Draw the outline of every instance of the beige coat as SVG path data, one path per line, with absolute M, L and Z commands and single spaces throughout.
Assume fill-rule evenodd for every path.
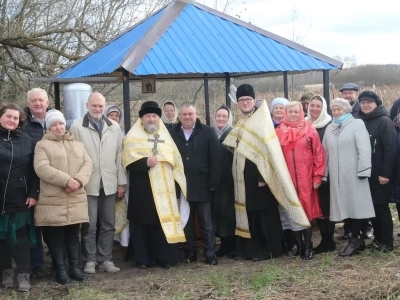
M 61 226 L 89 222 L 88 211 L 87 196 L 84 187 L 88 182 L 92 171 L 92 161 L 88 155 L 82 143 L 74 140 L 72 134 L 68 133 L 61 140 L 52 133 L 48 132 L 43 136 L 42 140 L 38 142 L 35 149 L 34 164 L 35 171 L 40 179 L 40 190 L 39 199 L 35 208 L 35 222 L 36 226 Z M 74 192 L 66 193 L 66 186 L 70 178 L 74 178 L 80 181 L 83 186 Z
M 74 122 L 71 127 L 70 130 L 76 140 L 83 142 L 86 150 L 93 162 L 93 167 L 92 174 L 88 183 L 85 188 L 87 195 L 94 196 L 99 196 L 100 186 L 100 182 L 102 178 L 105 195 L 110 195 L 116 193 L 118 185 L 127 185 L 127 178 L 121 163 L 122 141 L 122 136 L 120 126 L 114 121 L 105 118 L 105 121 L 102 133 L 101 141 L 99 135 L 95 129 L 89 122 L 87 115 L 85 117 Z

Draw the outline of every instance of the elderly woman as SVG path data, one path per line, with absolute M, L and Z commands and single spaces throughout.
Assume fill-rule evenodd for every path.
M 123 199 L 117 199 L 122 201 L 116 201 L 115 212 L 115 231 L 114 240 L 119 242 L 122 247 L 128 247 L 130 234 L 129 231 L 129 222 L 127 219 L 127 208 L 128 204 L 127 200 L 129 197 L 128 193 L 126 193 Z M 112 120 L 116 122 L 121 126 L 123 125 L 124 117 L 123 110 L 119 106 L 115 105 L 108 105 L 104 111 L 103 115 Z M 99 229 L 100 225 L 98 220 L 96 236 L 98 240 Z M 122 127 L 121 130 L 122 136 L 125 136 L 125 131 Z
M 329 184 L 322 184 L 318 190 L 320 205 L 322 212 L 322 217 L 316 219 L 320 231 L 321 241 L 319 245 L 313 249 L 316 254 L 326 253 L 336 249 L 336 244 L 333 238 L 334 236 L 335 223 L 329 220 L 330 196 Z M 311 99 L 308 108 L 308 113 L 305 119 L 317 130 L 321 142 L 321 144 L 327 127 L 332 121 L 332 117 L 328 114 L 326 101 L 321 95 L 314 95 Z
M 232 172 L 233 152 L 222 144 L 226 137 L 232 129 L 232 114 L 230 109 L 226 106 L 222 106 L 214 113 L 213 126 L 221 144 L 221 159 L 220 163 L 222 172 L 220 181 L 221 183 L 218 189 L 215 191 L 213 211 L 216 236 L 220 237 L 221 244 L 216 254 L 219 257 L 226 255 L 232 259 L 235 255 L 235 246 L 236 242 L 235 235 L 235 228 L 236 224 L 234 204 L 234 186 Z
M 21 108 L 15 104 L 3 105 L 0 109 L 0 179 L 1 203 L 0 228 L 0 269 L 2 272 L 2 284 L 6 287 L 12 287 L 14 283 L 14 275 L 12 265 L 12 257 L 16 264 L 18 273 L 17 278 L 19 291 L 27 292 L 30 288 L 29 280 L 30 246 L 35 243 L 35 233 L 32 215 L 30 208 L 36 205 L 36 199 L 38 198 L 39 182 L 33 169 L 33 162 L 34 144 L 30 137 L 20 131 L 25 121 L 25 115 Z
M 284 118 L 284 112 L 285 106 L 290 102 L 285 98 L 275 98 L 271 103 L 270 107 L 271 113 L 271 117 L 275 128 L 277 128 L 281 122 Z
M 369 135 L 362 120 L 355 119 L 351 114 L 352 108 L 347 100 L 340 98 L 334 98 L 331 103 L 331 107 L 333 118 L 333 122 L 326 128 L 323 140 L 323 144 L 326 154 L 327 166 L 324 179 L 325 181 L 329 173 L 330 193 L 330 220 L 334 222 L 340 222 L 346 219 L 350 219 L 351 233 L 348 244 L 345 249 L 341 251 L 339 255 L 343 257 L 352 255 L 365 249 L 365 244 L 363 238 L 359 236 L 361 230 L 367 219 L 375 216 L 369 185 L 368 178 L 371 173 L 371 149 L 369 139 Z
M 393 223 L 389 203 L 391 199 L 392 188 L 393 166 L 396 158 L 397 142 L 396 130 L 393 123 L 389 117 L 389 113 L 382 103 L 382 101 L 378 95 L 372 91 L 365 91 L 360 94 L 358 98 L 361 108 L 360 117 L 364 122 L 370 138 L 370 145 L 372 153 L 371 159 L 372 167 L 369 182 L 375 213 L 375 218 L 371 219 L 375 240 L 370 244 L 366 246 L 384 252 L 389 252 L 393 250 Z
M 40 192 L 38 204 L 35 208 L 35 226 L 41 226 L 47 237 L 49 250 L 51 255 L 56 274 L 56 281 L 61 284 L 70 283 L 70 278 L 80 281 L 84 281 L 85 277 L 79 267 L 80 255 L 79 229 L 81 223 L 89 222 L 87 198 L 84 188 L 90 177 L 92 169 L 92 162 L 82 143 L 74 140 L 72 134 L 65 130 L 66 121 L 62 113 L 57 110 L 49 110 L 46 115 L 45 120 L 48 131 L 37 144 L 35 149 L 34 166 L 36 173 L 40 179 Z M 65 248 L 67 250 L 69 262 L 69 277 L 65 269 L 64 254 Z
M 304 120 L 304 113 L 301 104 L 295 100 L 286 105 L 285 110 L 285 117 L 277 129 L 277 133 L 282 149 L 292 180 L 300 201 L 307 216 L 310 221 L 322 216 L 317 189 L 320 185 L 325 171 L 325 154 L 320 139 L 316 130 Z M 302 258 L 306 260 L 312 259 L 313 255 L 312 244 L 312 227 L 298 231 L 294 231 L 298 246 L 302 246 L 302 234 L 304 237 L 304 251 Z
M 168 129 L 172 128 L 176 125 L 178 121 L 177 122 L 178 115 L 178 111 L 174 103 L 170 101 L 166 101 L 162 106 L 162 114 L 161 118 L 164 124 L 167 128 Z

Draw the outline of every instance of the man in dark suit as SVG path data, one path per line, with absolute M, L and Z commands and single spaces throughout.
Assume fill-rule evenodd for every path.
M 197 116 L 196 106 L 192 103 L 183 103 L 180 107 L 179 118 L 180 122 L 173 128 L 169 131 L 182 157 L 187 184 L 187 197 L 190 207 L 190 217 L 184 230 L 187 241 L 184 246 L 186 255 L 182 262 L 189 263 L 197 260 L 196 241 L 195 226 L 194 222 L 196 213 L 199 222 L 204 249 L 203 253 L 206 258 L 206 263 L 210 265 L 217 265 L 218 263 L 215 254 L 215 238 L 212 220 L 212 193 L 218 187 L 220 178 L 219 162 L 220 158 L 220 145 L 216 133 L 211 127 L 201 123 Z

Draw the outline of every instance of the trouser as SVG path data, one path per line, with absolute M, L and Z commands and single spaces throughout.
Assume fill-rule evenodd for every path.
M 215 255 L 215 235 L 213 227 L 212 218 L 212 207 L 211 202 L 189 202 L 190 208 L 190 213 L 188 221 L 184 229 L 184 231 L 186 238 L 186 242 L 184 245 L 185 250 L 189 252 L 196 252 L 196 244 L 195 219 L 195 215 L 196 213 L 199 223 L 204 250 L 203 253 L 205 257 L 211 257 Z
M 391 213 L 388 202 L 385 204 L 374 204 L 375 216 L 374 218 L 371 218 L 373 229 L 373 233 L 375 238 L 379 244 L 388 246 L 393 247 L 393 222 Z
M 84 262 L 96 262 L 96 249 L 97 251 L 97 259 L 99 263 L 112 260 L 112 253 L 115 230 L 115 214 L 116 194 L 106 195 L 104 193 L 104 189 L 101 189 L 99 196 L 87 196 L 88 201 L 89 223 L 82 224 L 82 257 Z M 99 236 L 96 244 L 96 238 L 97 220 L 99 220 Z
M 25 225 L 16 230 L 16 234 L 17 242 L 11 247 L 5 239 L 0 240 L 0 271 L 7 269 L 12 269 L 12 257 L 16 263 L 17 269 L 17 273 L 21 274 L 24 273 L 29 273 L 30 261 L 30 245 L 29 238 L 27 232 L 27 226 Z
M 49 249 L 52 249 L 60 247 L 64 248 L 68 245 L 72 244 L 79 243 L 79 232 L 80 224 L 72 224 L 74 225 L 60 226 L 50 226 L 42 227 L 43 231 L 47 235 L 48 239 L 48 245 Z
M 346 220 L 350 220 L 349 223 L 351 226 L 350 230 L 353 238 L 359 238 L 360 234 L 365 225 L 368 221 L 368 219 L 348 219 Z M 361 238 L 363 238 L 362 235 Z
M 30 248 L 30 264 L 31 268 L 36 267 L 42 267 L 44 263 L 44 254 L 42 238 L 42 231 L 41 227 L 35 227 L 36 244 L 34 247 Z

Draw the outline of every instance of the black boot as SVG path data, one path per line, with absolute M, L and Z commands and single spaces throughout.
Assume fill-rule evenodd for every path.
M 304 253 L 304 241 L 302 239 L 302 231 L 293 231 L 294 236 L 296 240 L 296 248 L 297 248 L 295 253 L 294 256 L 298 256 L 302 257 Z
M 365 250 L 365 245 L 364 240 L 360 238 L 356 238 L 350 237 L 349 240 L 349 242 L 345 249 L 338 254 L 342 257 L 350 256 Z
M 304 253 L 302 257 L 303 260 L 311 260 L 313 257 L 315 253 L 314 254 L 312 242 L 308 243 L 305 243 L 304 249 Z
M 64 285 L 64 284 L 68 284 L 71 282 L 69 277 L 66 271 L 64 257 L 64 247 L 57 247 L 55 248 L 50 248 L 50 251 L 53 263 L 53 267 L 55 271 L 56 275 L 55 278 L 57 282 Z
M 87 278 L 84 274 L 79 267 L 80 257 L 80 244 L 78 243 L 73 243 L 68 245 L 67 246 L 67 250 L 69 262 L 69 274 L 70 278 L 74 280 L 81 281 L 85 280 Z

